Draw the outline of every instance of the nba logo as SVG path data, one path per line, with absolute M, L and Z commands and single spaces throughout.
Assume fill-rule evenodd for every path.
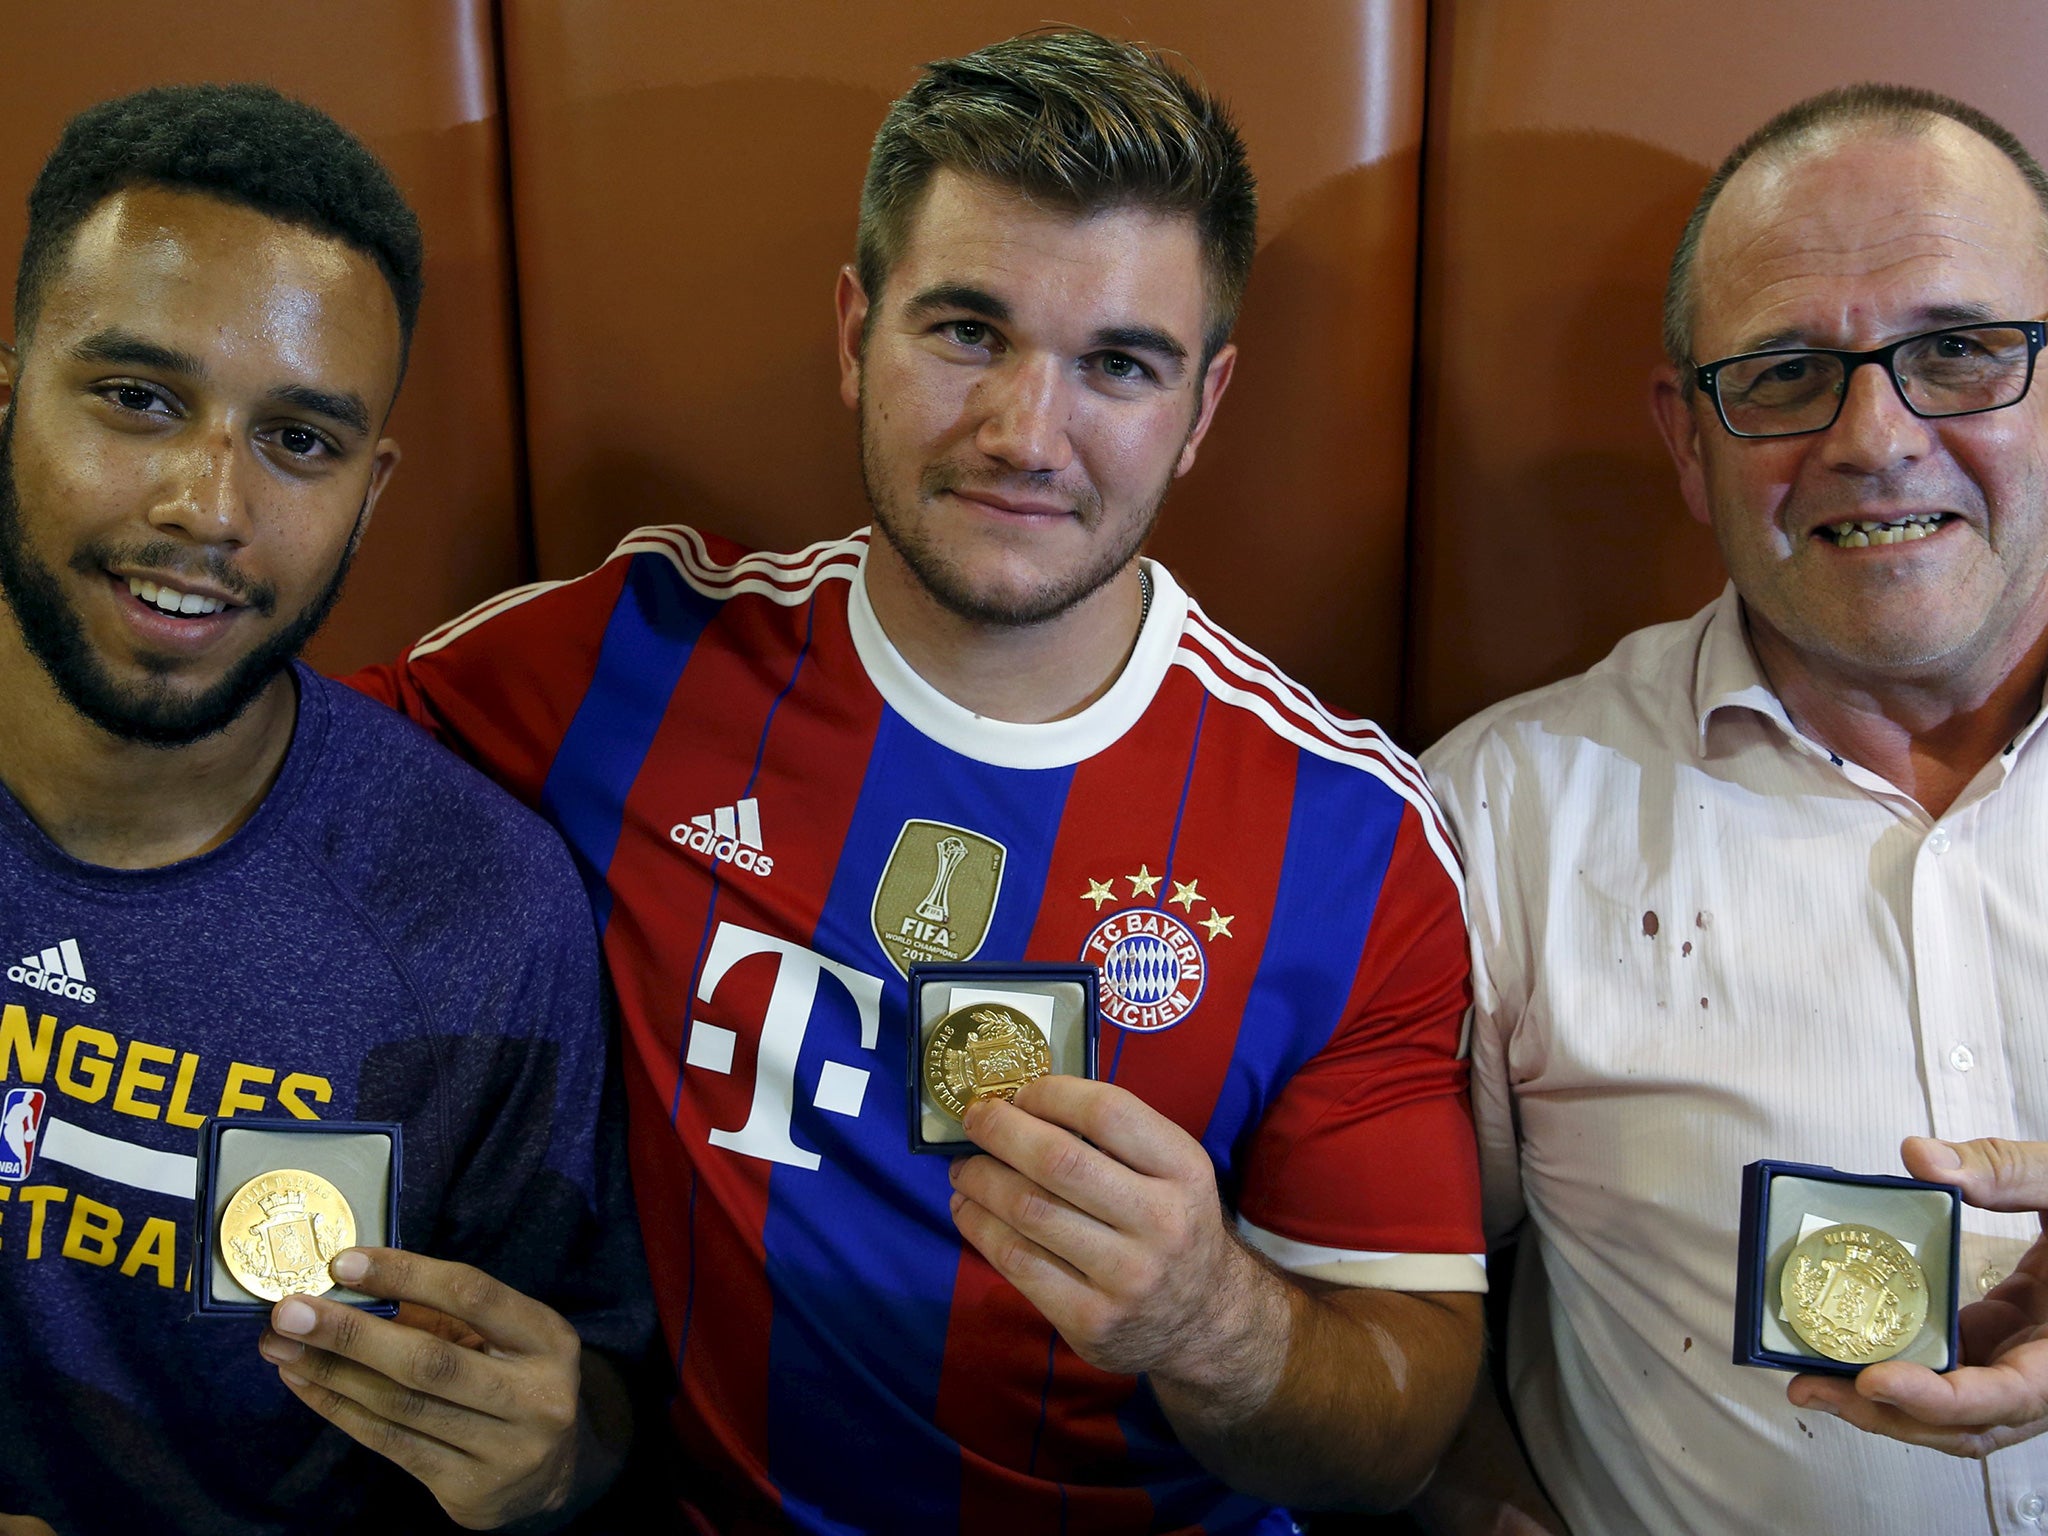
M 0 1182 L 21 1183 L 29 1176 L 35 1161 L 35 1152 L 47 1102 L 47 1094 L 39 1089 L 18 1087 L 7 1090 L 0 1102 Z

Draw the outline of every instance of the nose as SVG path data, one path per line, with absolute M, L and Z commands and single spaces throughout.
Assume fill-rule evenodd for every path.
M 1878 473 L 1925 456 L 1933 448 L 1933 423 L 1911 412 L 1887 369 L 1874 362 L 1853 369 L 1844 384 L 1845 395 L 1839 415 L 1826 437 L 1833 467 L 1851 473 Z
M 178 532 L 198 543 L 237 546 L 247 543 L 252 527 L 246 491 L 249 469 L 231 431 L 224 428 L 193 435 L 170 452 L 164 487 L 148 516 L 153 527 Z
M 1071 386 L 1057 357 L 1026 355 L 983 377 L 975 391 L 982 414 L 975 440 L 982 452 L 1022 473 L 1055 473 L 1067 469 L 1074 460 L 1069 428 L 1072 405 Z

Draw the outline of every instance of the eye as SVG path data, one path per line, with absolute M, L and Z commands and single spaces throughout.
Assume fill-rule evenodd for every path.
M 123 411 L 138 414 L 163 414 L 171 410 L 170 402 L 159 389 L 141 383 L 117 381 L 96 386 L 95 392 Z
M 987 345 L 992 338 L 992 329 L 986 323 L 972 320 L 948 321 L 938 327 L 939 331 L 958 344 L 970 348 L 979 348 Z
M 339 451 L 333 441 L 314 429 L 303 424 L 288 423 L 275 430 L 275 440 L 279 447 L 292 456 L 300 458 L 332 457 Z
M 1140 383 L 1157 378 L 1154 370 L 1138 359 L 1124 352 L 1105 352 L 1096 359 L 1096 367 L 1105 378 L 1122 383 Z

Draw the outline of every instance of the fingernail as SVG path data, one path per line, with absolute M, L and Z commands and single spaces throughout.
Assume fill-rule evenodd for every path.
M 304 1354 L 304 1345 L 298 1342 L 281 1338 L 273 1333 L 266 1333 L 259 1343 L 259 1352 L 273 1363 L 284 1364 L 297 1360 Z
M 1944 1141 L 1929 1139 L 1927 1153 L 1927 1160 L 1932 1167 L 1941 1170 L 1954 1170 L 1963 1166 L 1963 1159 L 1955 1147 Z
M 317 1322 L 317 1314 L 306 1302 L 293 1298 L 280 1303 L 273 1313 L 272 1320 L 273 1326 L 282 1333 L 297 1334 L 309 1334 Z
M 349 1249 L 335 1257 L 330 1263 L 330 1272 L 337 1281 L 351 1284 L 365 1278 L 371 1264 L 367 1256 L 359 1250 Z
M 1837 1417 L 1835 1408 L 1824 1400 L 1813 1400 L 1806 1403 L 1799 1405 L 1803 1410 Z
M 305 1387 L 308 1379 L 289 1370 L 281 1369 L 279 1373 L 282 1380 L 295 1387 Z
M 955 1191 L 951 1196 L 949 1202 L 949 1211 L 956 1216 L 965 1203 L 965 1197 Z

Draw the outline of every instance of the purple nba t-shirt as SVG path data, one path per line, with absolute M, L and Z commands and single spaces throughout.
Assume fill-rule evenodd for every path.
M 409 1249 L 474 1264 L 564 1313 L 589 1345 L 632 1354 L 652 1327 L 607 1075 L 598 965 L 590 910 L 567 853 L 543 823 L 400 717 L 300 667 L 298 726 L 281 774 L 253 818 L 220 849 L 164 869 L 111 870 L 70 859 L 0 790 L 0 1513 L 39 1515 L 67 1536 L 115 1527 L 239 1534 L 442 1523 L 419 1485 L 326 1425 L 288 1393 L 255 1349 L 261 1320 L 191 1317 L 193 1176 L 197 1126 L 209 1115 L 403 1123 L 401 1233 Z

